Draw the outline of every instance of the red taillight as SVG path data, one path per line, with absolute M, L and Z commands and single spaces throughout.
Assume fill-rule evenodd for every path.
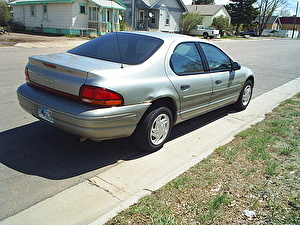
M 80 90 L 80 99 L 82 102 L 94 105 L 110 107 L 113 106 L 119 106 L 123 105 L 124 101 L 122 96 L 119 94 L 110 90 L 103 88 L 95 87 L 93 86 L 83 85 Z
M 29 83 L 30 81 L 28 68 L 26 66 L 25 71 L 25 77 L 26 83 Z

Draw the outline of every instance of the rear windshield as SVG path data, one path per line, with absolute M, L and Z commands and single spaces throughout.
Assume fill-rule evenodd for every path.
M 139 64 L 145 61 L 155 53 L 164 42 L 160 39 L 142 35 L 126 33 L 110 33 L 98 38 L 97 38 L 75 48 L 68 51 L 70 53 L 82 56 L 120 63 L 134 65 Z

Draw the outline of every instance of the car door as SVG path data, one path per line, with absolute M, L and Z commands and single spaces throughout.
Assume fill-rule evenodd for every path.
M 179 96 L 180 100 L 180 113 L 181 119 L 187 119 L 195 116 L 200 114 L 204 112 L 210 101 L 212 92 L 212 81 L 210 75 L 205 72 L 205 67 L 202 59 L 199 53 L 199 50 L 194 42 L 184 42 L 178 44 L 174 49 L 170 57 L 169 61 L 169 65 L 166 66 L 166 71 L 169 79 L 175 88 Z
M 216 108 L 233 103 L 239 93 L 241 86 L 240 79 L 236 75 L 235 71 L 232 70 L 232 60 L 221 50 L 217 47 L 213 45 L 206 43 L 200 43 L 200 45 L 206 58 L 208 67 L 212 80 L 212 95 L 211 99 L 210 104 L 212 108 Z

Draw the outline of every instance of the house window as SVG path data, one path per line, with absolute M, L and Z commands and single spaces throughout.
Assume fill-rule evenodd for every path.
M 89 20 L 92 21 L 98 21 L 98 11 L 97 7 L 89 7 Z
M 79 13 L 82 14 L 87 14 L 87 9 L 86 11 L 87 6 L 84 4 L 79 4 Z
M 170 24 L 170 13 L 168 12 L 166 12 L 166 26 L 169 26 Z
M 43 11 L 43 18 L 44 20 L 48 20 L 48 6 L 47 5 L 43 5 L 42 7 Z
M 30 6 L 30 15 L 31 17 L 35 17 L 36 15 L 36 7 L 34 6 Z
M 150 11 L 149 15 L 150 19 L 150 23 L 155 24 L 156 22 L 156 12 L 154 11 Z
M 144 14 L 145 14 L 144 10 L 140 10 L 139 13 L 139 20 L 142 21 L 143 21 L 145 17 Z
M 114 19 L 114 23 L 118 23 L 119 16 L 119 12 L 118 11 L 114 11 L 113 15 Z
M 106 22 L 107 18 L 107 11 L 108 10 L 104 9 L 102 11 L 102 22 Z

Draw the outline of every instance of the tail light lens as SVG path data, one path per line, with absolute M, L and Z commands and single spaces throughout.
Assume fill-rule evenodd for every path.
M 28 68 L 26 66 L 25 71 L 25 77 L 26 83 L 29 83 L 30 81 Z
M 85 103 L 93 105 L 105 107 L 120 106 L 124 104 L 124 101 L 123 96 L 113 91 L 103 88 L 85 85 L 83 85 L 80 90 L 80 100 Z

